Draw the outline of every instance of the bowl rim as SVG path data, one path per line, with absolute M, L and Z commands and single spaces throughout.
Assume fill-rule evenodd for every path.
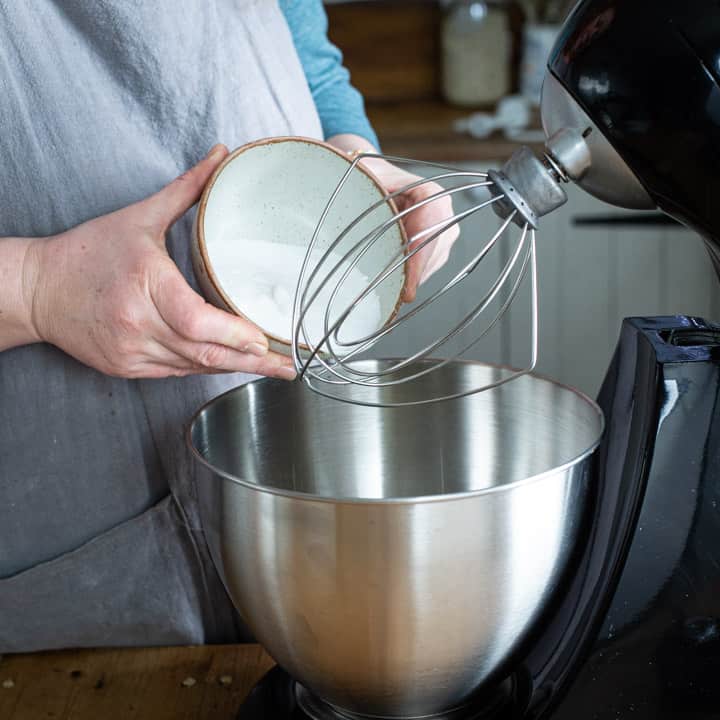
M 216 275 L 209 258 L 205 236 L 205 216 L 207 205 L 215 183 L 225 168 L 244 152 L 256 147 L 278 143 L 296 142 L 319 146 L 346 160 L 350 165 L 355 161 L 352 157 L 326 142 L 305 136 L 273 136 L 258 139 L 240 146 L 229 153 L 211 175 L 204 188 L 199 201 L 196 222 L 196 235 L 199 254 L 209 281 L 221 299 L 233 313 L 258 327 L 269 340 L 291 349 L 292 342 L 268 332 L 239 309 L 225 291 Z M 403 279 L 396 302 L 382 328 L 393 322 L 401 308 L 408 278 L 406 264 L 402 264 Z M 379 179 L 365 166 L 359 162 L 355 165 L 371 180 L 378 190 L 381 196 L 385 196 L 385 191 Z M 402 246 L 406 255 L 408 251 L 408 240 L 403 224 L 396 222 L 400 232 Z M 397 214 L 398 210 L 393 198 L 385 198 L 393 214 Z M 299 348 L 309 352 L 309 346 L 304 343 L 298 343 Z
M 185 429 L 185 441 L 193 458 L 215 475 L 251 490 L 308 502 L 322 502 L 340 505 L 413 505 L 440 502 L 458 501 L 508 491 L 558 475 L 593 455 L 602 442 L 607 426 L 604 412 L 596 401 L 580 390 L 539 373 L 532 372 L 525 375 L 574 394 L 593 410 L 599 421 L 597 439 L 583 450 L 562 464 L 514 482 L 473 490 L 442 494 L 380 498 L 368 498 L 348 496 L 322 496 L 309 493 L 263 485 L 238 477 L 216 467 L 201 455 L 192 440 L 192 429 L 206 409 L 226 396 L 262 382 L 285 383 L 289 382 L 273 378 L 260 377 L 232 388 L 205 402 L 192 416 Z M 467 359 L 455 359 L 452 364 L 472 365 L 516 371 L 510 366 Z M 396 362 L 399 358 L 383 358 L 376 362 Z M 422 364 L 433 362 L 438 358 L 428 358 L 418 362 Z M 313 391 L 305 387 L 306 392 Z

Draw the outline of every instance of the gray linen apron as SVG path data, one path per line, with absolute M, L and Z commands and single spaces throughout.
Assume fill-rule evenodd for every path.
M 77 646 L 186 644 L 237 640 L 244 633 L 210 561 L 198 514 L 192 464 L 182 434 L 192 412 L 208 399 L 249 379 L 242 375 L 130 381 L 108 377 L 86 367 L 52 346 L 37 344 L 0 353 L 0 653 Z M 285 21 L 274 0 L 23 0 L 0 0 L 0 235 L 45 236 L 147 197 L 199 160 L 216 141 L 234 147 L 259 137 L 290 134 L 321 137 L 319 121 Z M 194 287 L 188 249 L 193 210 L 172 228 L 167 242 L 172 256 Z

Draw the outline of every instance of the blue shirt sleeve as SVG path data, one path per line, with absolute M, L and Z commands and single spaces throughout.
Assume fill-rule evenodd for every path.
M 350 74 L 342 63 L 342 52 L 327 39 L 328 20 L 321 0 L 279 0 L 280 7 L 284 14 L 320 118 L 325 139 L 339 133 L 352 133 L 364 137 L 379 149 L 378 139 L 366 115 L 363 97 L 350 83 Z

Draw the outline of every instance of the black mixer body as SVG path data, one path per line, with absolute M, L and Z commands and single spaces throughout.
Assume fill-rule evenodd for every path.
M 547 623 L 522 665 L 532 688 L 528 706 L 518 716 L 530 718 L 621 718 L 720 718 L 720 363 L 720 329 L 704 320 L 680 316 L 625 319 L 618 346 L 599 398 L 608 426 L 598 458 L 596 505 L 586 547 L 579 549 L 579 562 L 555 619 Z M 717 272 L 720 268 L 720 1 L 704 0 L 583 0 L 573 9 L 549 58 L 548 70 L 615 149 L 659 209 L 697 231 L 704 239 Z
M 506 717 L 547 718 L 558 720 L 628 718 L 663 720 L 720 718 L 720 458 L 720 328 L 695 317 L 628 318 L 624 323 L 619 343 L 599 397 L 608 424 L 597 461 L 595 503 L 585 546 L 578 549 L 578 563 L 553 617 L 549 618 L 514 672 L 528 689 L 528 703 Z
M 720 268 L 720 46 L 720 4 L 715 0 L 590 0 L 579 2 L 566 21 L 549 60 L 549 71 L 581 107 L 624 160 L 659 209 L 699 232 L 706 240 L 716 268 Z

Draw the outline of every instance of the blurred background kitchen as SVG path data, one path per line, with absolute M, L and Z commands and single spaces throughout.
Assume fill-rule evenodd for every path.
M 562 21 L 573 4 L 572 0 L 361 0 L 342 2 L 327 1 L 331 38 L 341 49 L 354 83 L 363 93 L 384 153 L 478 170 L 499 167 L 523 143 L 541 153 L 543 149 L 538 109 L 545 62 Z M 618 210 L 569 185 L 565 187 L 570 202 L 541 220 L 538 235 L 540 350 L 537 370 L 594 396 L 598 391 L 616 343 L 623 316 L 686 314 L 720 319 L 720 290 L 700 237 L 659 214 Z M 516 300 L 508 318 L 469 358 L 527 366 L 530 334 L 529 294 Z M 462 285 L 451 301 L 431 308 L 425 318 L 429 338 L 467 313 L 475 305 L 479 286 L 499 271 L 503 258 L 499 256 L 483 264 L 482 276 Z M 474 215 L 462 224 L 462 234 L 450 262 L 450 271 L 461 268 L 498 226 L 492 211 Z M 383 349 L 405 356 L 416 326 L 396 332 Z M 472 206 L 479 196 L 456 195 L 456 209 Z

